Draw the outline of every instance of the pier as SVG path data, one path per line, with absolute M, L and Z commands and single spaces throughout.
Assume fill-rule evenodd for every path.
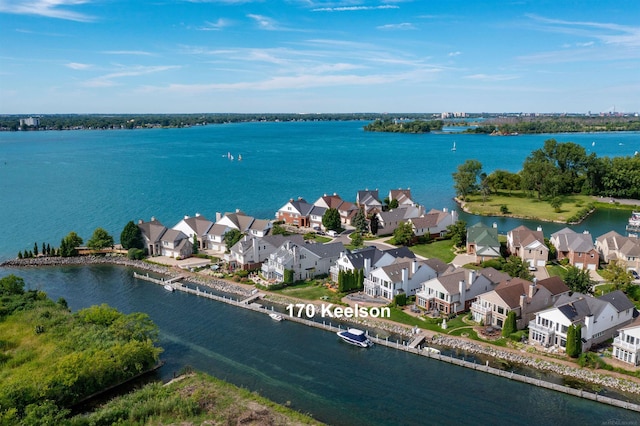
M 564 393 L 640 413 L 640 405 L 586 391 L 552 383 L 531 377 L 491 367 L 487 363 L 483 365 L 423 349 L 420 345 L 426 338 L 425 333 L 419 333 L 409 342 L 396 340 L 382 339 L 377 336 L 372 336 L 367 333 L 370 340 L 375 344 L 425 357 L 517 381 Z M 274 308 L 268 309 L 254 301 L 263 298 L 265 294 L 254 290 L 250 296 L 240 299 L 216 295 L 197 286 L 193 288 L 188 287 L 179 282 L 186 276 L 174 277 L 171 284 L 176 290 L 258 312 L 267 315 L 274 312 Z M 284 319 L 298 323 L 336 333 L 349 327 L 324 321 L 314 321 L 303 317 L 299 317 L 282 314 Z M 164 286 L 169 280 L 158 279 L 134 272 L 134 277 Z

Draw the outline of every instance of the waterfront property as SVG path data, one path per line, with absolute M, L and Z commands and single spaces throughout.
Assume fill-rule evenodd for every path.
M 397 229 L 400 224 L 409 221 L 410 219 L 419 217 L 424 214 L 424 208 L 421 206 L 404 206 L 389 210 L 376 213 L 378 224 L 378 228 L 377 235 L 391 235 Z
M 575 293 L 570 296 L 561 296 L 553 307 L 537 313 L 534 320 L 529 323 L 529 343 L 546 347 L 554 347 L 564 351 L 566 347 L 567 332 L 570 325 L 581 325 L 582 352 L 589 350 L 592 346 L 603 342 L 614 337 L 618 329 L 630 323 L 633 319 L 634 305 L 623 292 L 617 290 L 597 298 L 579 293 Z
M 357 270 L 363 270 L 363 276 L 367 277 L 373 268 L 377 268 L 391 264 L 398 258 L 408 258 L 412 259 L 417 256 L 406 247 L 400 247 L 395 249 L 381 250 L 373 246 L 369 246 L 351 251 L 347 250 L 341 253 L 335 264 L 331 266 L 330 271 L 331 280 L 338 283 L 338 276 L 340 271 L 345 272 L 354 272 Z
M 636 237 L 625 237 L 614 231 L 611 231 L 598 237 L 596 241 L 595 245 L 600 255 L 605 262 L 623 262 L 627 270 L 633 270 L 640 274 L 640 240 Z
M 489 227 L 481 222 L 479 222 L 467 228 L 467 240 L 466 244 L 467 254 L 474 256 L 476 264 L 487 260 L 501 258 L 500 247 L 500 243 L 498 239 L 498 234 L 496 226 Z
M 390 204 L 395 200 L 398 204 L 398 206 L 415 206 L 416 204 L 412 198 L 411 191 L 409 188 L 405 189 L 401 189 L 394 190 L 390 190 L 388 198 Z
M 444 237 L 447 232 L 447 227 L 453 224 L 459 219 L 456 211 L 451 209 L 450 213 L 446 207 L 442 210 L 433 209 L 425 214 L 418 217 L 409 219 L 415 236 L 418 237 L 424 237 L 422 236 L 433 238 Z
M 626 327 L 619 329 L 619 334 L 615 338 L 613 342 L 613 347 L 612 356 L 621 361 L 636 366 L 640 366 L 640 319 L 636 319 L 633 323 Z
M 162 244 L 161 239 L 167 228 L 154 217 L 153 216 L 149 222 L 145 222 L 142 220 L 138 220 L 138 226 L 141 232 L 145 248 L 149 256 L 157 256 L 162 255 Z
M 364 279 L 364 290 L 367 295 L 375 297 L 381 297 L 390 301 L 398 294 L 403 293 L 409 296 L 414 295 L 423 282 L 433 278 L 437 275 L 435 269 L 430 266 L 426 261 L 418 261 L 417 259 L 401 258 L 397 258 L 390 264 L 372 270 Z
M 479 271 L 462 268 L 455 268 L 422 283 L 421 288 L 416 294 L 417 305 L 427 310 L 439 314 L 450 315 L 467 311 L 477 296 L 492 290 L 499 281 L 509 276 L 499 272 L 493 268 L 486 268 Z
M 534 268 L 540 267 L 544 267 L 549 257 L 549 250 L 545 243 L 541 226 L 535 232 L 522 225 L 507 232 L 507 250 L 510 255 L 514 255 L 518 257 L 525 263 Z
M 365 215 L 374 214 L 382 211 L 382 203 L 379 198 L 379 193 L 378 189 L 372 190 L 364 189 L 366 190 L 357 191 L 356 198 L 356 205 L 364 211 Z
M 285 241 L 277 250 L 269 255 L 267 261 L 262 264 L 262 273 L 266 279 L 278 282 L 284 281 L 285 275 L 285 270 L 291 270 L 293 273 L 293 281 L 297 281 L 314 278 L 320 275 L 329 274 L 330 267 L 339 257 L 341 252 L 345 250 L 344 246 L 341 242 L 337 242 L 324 244 L 309 242 L 301 244 L 290 241 Z
M 276 212 L 276 219 L 290 225 L 302 227 L 310 227 L 310 214 L 314 206 L 315 205 L 309 203 L 300 196 L 297 200 L 291 199 Z
M 268 260 L 270 254 L 274 252 L 287 241 L 291 241 L 295 244 L 304 244 L 304 240 L 301 235 L 295 234 L 290 236 L 276 235 L 267 235 L 262 237 L 258 237 L 251 235 L 246 235 L 232 247 L 229 252 L 224 254 L 224 259 L 227 263 L 230 270 L 242 269 L 247 270 L 259 269 L 264 262 Z
M 516 314 L 517 329 L 524 329 L 535 316 L 535 313 L 551 306 L 557 301 L 560 296 L 568 295 L 570 290 L 559 277 L 555 276 L 546 279 L 530 281 L 518 278 L 509 278 L 496 286 L 494 290 L 479 295 L 476 300 L 471 306 L 471 310 L 474 321 L 489 326 L 502 328 L 508 314 L 513 310 Z
M 334 208 L 339 212 L 341 223 L 345 225 L 351 224 L 351 221 L 359 209 L 355 204 L 343 200 L 338 194 L 334 193 L 333 195 L 329 195 L 325 194 L 314 202 L 314 206 L 326 209 Z M 316 229 L 324 229 L 320 219 L 319 228 Z
M 214 223 L 198 213 L 193 216 L 185 215 L 183 219 L 176 224 L 172 229 L 180 231 L 188 237 L 192 242 L 195 235 L 197 242 L 197 249 L 203 250 L 207 248 L 207 235 Z
M 207 248 L 215 251 L 222 252 L 227 249 L 224 239 L 225 234 L 232 230 L 236 230 L 242 233 L 256 237 L 263 237 L 268 234 L 271 228 L 271 222 L 267 220 L 257 219 L 247 215 L 237 208 L 234 212 L 228 212 L 223 214 L 216 212 L 216 222 L 210 229 L 207 234 Z
M 591 235 L 586 231 L 582 233 L 578 233 L 566 227 L 552 234 L 551 235 L 550 242 L 556 249 L 558 261 L 567 259 L 570 265 L 574 266 L 580 269 L 597 270 L 599 263 L 599 256 L 598 252 L 595 248 Z

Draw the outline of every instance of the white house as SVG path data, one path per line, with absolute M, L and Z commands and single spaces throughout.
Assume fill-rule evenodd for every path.
M 161 255 L 176 258 L 183 258 L 188 257 L 192 254 L 193 248 L 193 242 L 183 232 L 173 229 L 169 229 L 161 236 Z
M 400 247 L 383 251 L 373 246 L 367 247 L 351 251 L 348 250 L 341 253 L 335 264 L 331 266 L 330 273 L 332 281 L 337 282 L 339 272 L 353 272 L 360 269 L 364 270 L 364 276 L 367 277 L 372 269 L 388 265 L 392 263 L 398 258 L 415 258 L 415 254 L 405 247 Z
M 231 248 L 229 253 L 225 253 L 224 258 L 231 270 L 239 269 L 252 270 L 260 268 L 263 262 L 267 261 L 270 254 L 274 252 L 283 244 L 287 241 L 291 241 L 297 244 L 304 244 L 304 240 L 301 235 L 295 234 L 290 236 L 276 235 L 269 235 L 262 237 L 258 237 L 250 235 L 246 235 Z
M 197 213 L 192 217 L 185 215 L 183 219 L 171 229 L 177 230 L 183 233 L 192 241 L 195 234 L 197 240 L 199 249 L 206 249 L 208 239 L 207 235 L 214 223 L 198 213 Z
M 237 209 L 232 213 L 216 213 L 216 222 L 209 230 L 206 236 L 207 242 L 207 248 L 217 251 L 226 251 L 226 246 L 224 239 L 224 235 L 228 232 L 233 229 L 237 230 L 242 233 L 255 237 L 263 237 L 268 234 L 272 224 L 267 220 L 256 219 L 243 213 L 243 212 Z
M 418 217 L 409 219 L 413 229 L 414 233 L 417 237 L 425 236 L 429 236 L 433 238 L 442 237 L 447 233 L 447 227 L 453 224 L 457 221 L 457 214 L 454 209 L 449 212 L 446 207 L 442 210 L 431 209 L 428 213 Z
M 614 339 L 613 346 L 613 357 L 623 362 L 636 366 L 640 366 L 640 320 L 637 320 L 629 326 L 619 329 L 619 335 Z
M 545 243 L 542 228 L 538 228 L 536 232 L 524 226 L 520 226 L 511 230 L 507 234 L 507 249 L 510 254 L 519 257 L 525 263 L 533 267 L 544 267 L 549 257 L 549 250 Z
M 436 271 L 430 266 L 424 262 L 413 259 L 401 258 L 396 260 L 391 264 L 373 269 L 364 280 L 364 290 L 366 294 L 375 297 L 379 296 L 391 301 L 398 293 L 404 293 L 408 296 L 415 295 L 416 291 L 420 289 L 421 283 L 430 279 L 436 276 Z
M 340 242 L 329 243 L 325 244 L 315 243 L 308 243 L 298 244 L 291 241 L 287 241 L 274 252 L 270 254 L 266 262 L 262 263 L 262 273 L 267 279 L 282 282 L 284 279 L 284 274 L 285 270 L 293 270 L 293 280 L 297 281 L 314 278 L 319 275 L 329 274 L 330 267 L 339 257 L 341 252 L 345 250 L 344 245 Z
M 563 296 L 559 298 L 554 307 L 538 312 L 534 320 L 529 323 L 529 343 L 548 347 L 552 346 L 565 351 L 568 327 L 572 325 L 581 325 L 582 351 L 586 351 L 594 345 L 613 338 L 619 328 L 630 323 L 633 319 L 634 305 L 623 292 L 617 290 L 596 298 L 578 293 L 568 296 Z

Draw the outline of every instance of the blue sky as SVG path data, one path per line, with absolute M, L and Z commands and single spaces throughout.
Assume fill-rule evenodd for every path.
M 600 1 L 468 1 L 394 0 L 385 1 L 249 0 L 135 1 L 117 0 L 0 0 L 0 114 L 95 113 L 284 112 L 304 113 L 325 112 L 569 112 L 640 112 L 640 0 Z

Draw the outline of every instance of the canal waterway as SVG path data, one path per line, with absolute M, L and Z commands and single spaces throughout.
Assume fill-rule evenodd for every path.
M 130 268 L 101 265 L 88 266 L 27 268 L 2 270 L 23 276 L 30 287 L 46 291 L 53 300 L 64 296 L 72 310 L 106 302 L 124 312 L 147 312 L 160 329 L 160 344 L 165 350 L 161 357 L 166 363 L 157 373 L 166 381 L 188 365 L 254 391 L 330 424 L 341 425 L 477 424 L 604 424 L 608 421 L 637 421 L 637 413 L 566 395 L 381 346 L 365 350 L 345 344 L 333 333 L 307 327 L 290 321 L 276 322 L 262 314 L 180 292 L 168 292 L 158 285 L 134 279 Z

